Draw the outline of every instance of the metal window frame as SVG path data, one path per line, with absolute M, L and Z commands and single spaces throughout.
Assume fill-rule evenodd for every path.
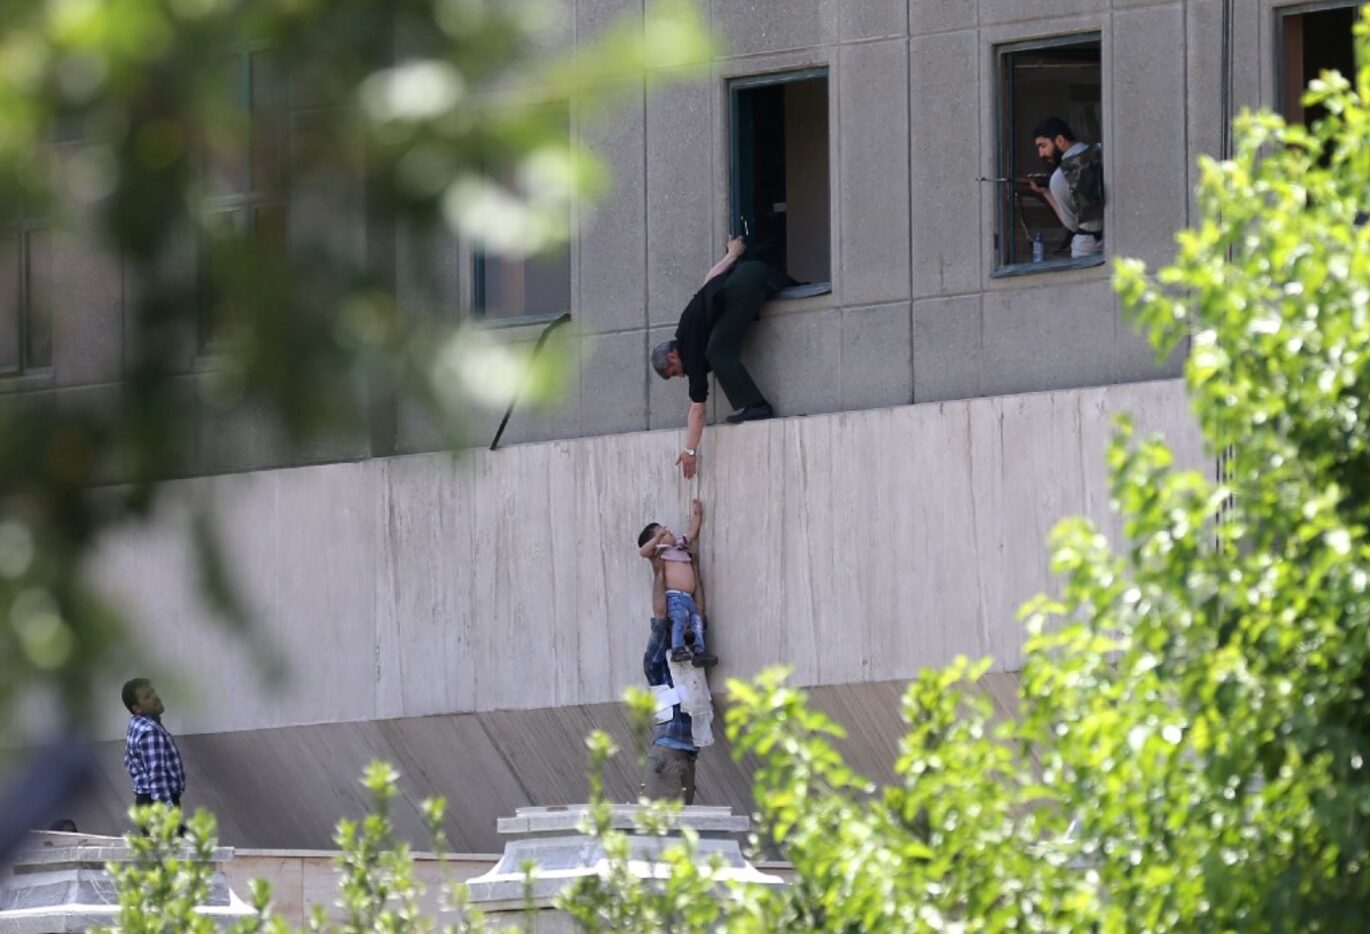
M 15 325 L 17 342 L 16 365 L 9 367 L 0 368 L 0 379 L 6 380 L 31 376 L 51 376 L 54 370 L 54 360 L 42 365 L 33 365 L 29 358 L 29 332 L 34 309 L 32 293 L 32 268 L 30 238 L 36 232 L 53 232 L 52 224 L 46 219 L 25 217 L 21 220 L 6 224 L 0 224 L 0 233 L 15 237 L 18 268 L 18 283 L 17 312 Z M 55 309 L 49 308 L 50 353 L 51 349 L 51 319 Z
M 575 205 L 569 207 L 572 234 L 566 245 L 568 253 L 568 307 L 560 310 L 493 317 L 488 316 L 486 277 L 487 251 L 473 244 L 469 249 L 469 266 L 471 273 L 469 292 L 470 318 L 484 329 L 514 328 L 547 323 L 573 312 L 575 301 L 577 250 L 575 234 L 578 228 Z M 572 103 L 568 98 L 545 99 L 539 104 L 530 105 L 535 109 L 539 107 L 558 108 L 563 112 L 568 139 L 574 140 L 574 116 Z M 482 165 L 483 170 L 489 175 L 488 165 Z
M 246 115 L 244 134 L 247 182 L 245 190 L 206 195 L 201 202 L 201 218 L 242 208 L 245 214 L 244 233 L 247 237 L 255 235 L 255 215 L 260 207 L 280 207 L 289 221 L 289 199 L 262 188 L 253 173 L 252 156 L 258 125 L 253 116 L 255 100 L 253 95 L 254 55 L 273 50 L 271 43 L 263 40 L 250 40 L 231 44 L 222 51 L 225 56 L 236 56 L 242 59 L 241 75 L 237 78 L 239 99 Z M 196 265 L 197 295 L 195 347 L 198 359 L 211 359 L 218 354 L 218 337 L 214 332 L 208 298 L 207 233 L 202 227 L 197 233 Z M 286 152 L 285 177 L 289 175 L 289 85 L 283 84 L 282 111 L 286 118 L 282 123 Z
M 1094 47 L 1099 51 L 1101 81 L 1103 73 L 1103 35 L 1101 30 L 1093 29 L 1069 34 L 995 44 L 994 51 L 998 79 L 994 115 L 996 139 L 996 176 L 1010 177 L 1012 169 L 1012 129 L 1010 122 L 1015 111 L 1013 103 L 1015 93 L 1010 57 L 1019 53 L 1066 47 Z M 1104 253 L 1095 256 L 1050 260 L 1039 263 L 1008 261 L 1010 236 L 1006 233 L 1010 221 L 1005 198 L 995 192 L 995 267 L 989 277 L 1001 278 L 1068 269 L 1085 268 L 1100 265 L 1107 261 L 1107 241 Z

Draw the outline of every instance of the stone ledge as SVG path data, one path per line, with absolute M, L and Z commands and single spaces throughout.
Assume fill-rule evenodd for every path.
M 517 808 L 514 817 L 498 818 L 497 833 L 510 835 L 551 832 L 562 833 L 579 831 L 590 815 L 590 804 L 576 804 L 562 806 Z M 696 831 L 718 833 L 746 833 L 750 828 L 749 817 L 734 814 L 729 806 L 689 806 L 668 817 L 668 825 L 673 832 L 688 828 Z M 613 815 L 611 822 L 612 829 L 634 831 L 639 829 L 638 815 L 644 810 L 641 805 L 611 805 Z

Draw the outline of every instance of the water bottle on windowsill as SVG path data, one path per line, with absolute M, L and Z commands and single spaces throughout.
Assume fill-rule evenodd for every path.
M 1032 261 L 1039 264 L 1045 260 L 1045 248 L 1044 235 L 1042 230 L 1038 229 L 1032 234 Z

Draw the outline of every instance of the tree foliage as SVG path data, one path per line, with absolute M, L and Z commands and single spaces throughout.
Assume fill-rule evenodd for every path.
M 975 687 L 985 662 L 923 672 L 909 687 L 902 710 L 908 726 L 890 787 L 877 788 L 847 768 L 836 748 L 842 729 L 809 707 L 780 671 L 731 686 L 727 728 L 738 754 L 754 757 L 756 807 L 762 831 L 794 864 L 795 880 L 783 889 L 724 893 L 697 870 L 683 870 L 681 885 L 644 884 L 625 868 L 622 847 L 605 877 L 572 894 L 569 906 L 588 930 L 861 931 L 1137 930 L 1360 931 L 1370 915 L 1370 789 L 1366 780 L 1370 671 L 1370 462 L 1370 15 L 1356 25 L 1357 76 L 1322 75 L 1305 98 L 1328 115 L 1309 129 L 1267 113 L 1245 112 L 1235 122 L 1236 153 L 1229 161 L 1201 160 L 1198 225 L 1179 234 L 1177 260 L 1153 275 L 1137 262 L 1120 262 L 1115 286 L 1162 354 L 1191 339 L 1185 374 L 1196 420 L 1222 475 L 1178 469 L 1163 439 L 1136 439 L 1124 421 L 1109 450 L 1115 504 L 1124 520 L 1124 541 L 1115 543 L 1083 519 L 1062 522 L 1051 539 L 1060 595 L 1038 597 L 1023 610 L 1031 631 L 1016 718 L 996 723 Z M 611 751 L 601 736 L 591 744 L 599 761 Z M 688 836 L 674 858 L 691 863 Z
M 772 671 L 754 684 L 731 684 L 728 732 L 739 753 L 757 758 L 756 802 L 763 829 L 793 863 L 798 878 L 782 892 L 753 893 L 727 910 L 720 926 L 735 931 L 1084 930 L 1362 930 L 1370 913 L 1370 794 L 1364 765 L 1370 743 L 1370 537 L 1370 224 L 1370 19 L 1368 12 L 1356 27 L 1358 75 L 1323 74 L 1305 98 L 1328 115 L 1313 127 L 1291 126 L 1274 114 L 1245 112 L 1235 121 L 1235 157 L 1201 160 L 1197 226 L 1178 235 L 1178 258 L 1153 276 L 1139 262 L 1120 262 L 1115 286 L 1162 355 L 1191 338 L 1185 376 L 1196 419 L 1222 477 L 1178 468 L 1162 438 L 1136 439 L 1124 420 L 1109 450 L 1114 502 L 1124 521 L 1125 541 L 1116 544 L 1085 520 L 1066 520 L 1053 532 L 1053 567 L 1061 582 L 1059 597 L 1038 597 L 1023 610 L 1031 631 L 1016 718 L 996 724 L 974 685 L 984 663 L 924 672 L 908 689 L 902 711 L 908 726 L 891 787 L 877 789 L 847 769 L 831 741 L 842 733 Z
M 148 516 L 164 479 L 189 471 L 198 409 L 227 413 L 250 409 L 262 427 L 301 447 L 325 438 L 364 438 L 381 454 L 392 444 L 397 400 L 404 397 L 456 437 L 473 400 L 524 376 L 524 362 L 457 331 L 452 310 L 396 300 L 396 246 L 401 236 L 420 281 L 456 239 L 496 253 L 524 255 L 566 240 L 571 201 L 591 196 L 603 181 L 594 159 L 567 135 L 566 121 L 547 118 L 547 101 L 567 102 L 581 124 L 602 113 L 616 91 L 708 59 L 708 40 L 692 3 L 666 0 L 576 50 L 563 51 L 547 27 L 563 7 L 534 0 L 9 0 L 0 5 L 0 225 L 38 225 L 73 258 L 124 283 L 123 379 L 90 405 L 69 396 L 10 397 L 0 411 L 0 617 L 13 622 L 0 627 L 0 706 L 45 686 L 77 725 L 90 719 L 93 677 L 111 658 L 130 668 L 126 628 L 89 579 L 90 557 L 104 532 Z M 211 603 L 229 622 L 249 622 L 219 564 L 212 525 L 203 517 L 194 537 Z M 51 312 L 76 321 L 85 310 L 66 306 Z

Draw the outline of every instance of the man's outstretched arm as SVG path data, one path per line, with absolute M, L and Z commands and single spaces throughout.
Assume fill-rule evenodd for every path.
M 697 451 L 701 441 L 706 419 L 706 403 L 691 402 L 688 412 L 685 450 L 680 453 L 676 462 L 682 467 L 683 474 L 686 479 L 691 479 L 697 474 L 697 455 L 687 453 L 687 451 Z

